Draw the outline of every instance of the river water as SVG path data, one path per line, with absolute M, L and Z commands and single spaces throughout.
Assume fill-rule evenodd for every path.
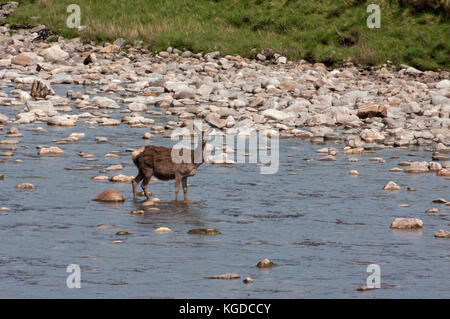
M 387 149 L 359 156 L 359 162 L 351 163 L 347 161 L 348 156 L 339 154 L 335 162 L 316 161 L 322 156 L 314 151 L 327 145 L 341 149 L 345 145 L 337 143 L 315 145 L 301 139 L 280 139 L 280 167 L 276 175 L 261 175 L 259 166 L 252 164 L 220 165 L 202 164 L 196 176 L 188 179 L 190 203 L 174 202 L 174 182 L 151 181 L 149 189 L 163 202 L 157 205 L 160 211 L 147 211 L 143 216 L 129 214 L 131 210 L 141 209 L 141 200 L 133 202 L 130 184 L 90 180 L 108 165 L 121 164 L 125 167 L 122 172 L 108 172 L 109 176 L 119 174 L 136 175 L 137 171 L 126 149 L 139 147 L 146 144 L 171 145 L 171 140 L 158 135 L 151 141 L 141 139 L 147 129 L 133 129 L 124 124 L 119 127 L 96 127 L 92 130 L 81 119 L 74 128 L 49 127 L 44 123 L 18 126 L 23 136 L 14 157 L 0 164 L 0 173 L 6 176 L 0 183 L 0 206 L 10 207 L 10 212 L 0 212 L 0 298 L 7 298 L 338 298 L 450 298 L 450 241 L 432 236 L 439 229 L 450 229 L 450 206 L 431 203 L 434 198 L 449 198 L 449 180 L 430 174 L 393 173 L 388 170 L 404 160 L 431 161 L 431 153 L 418 149 Z M 67 153 L 62 157 L 37 157 L 36 145 L 53 145 L 52 141 L 67 137 L 72 132 L 84 132 L 87 136 L 78 142 L 59 146 Z M 406 232 L 392 231 L 389 226 L 395 217 L 415 217 L 424 220 L 424 230 Z M 364 292 L 355 290 L 366 283 L 368 264 L 379 264 L 381 271 L 381 289 Z M 110 187 L 118 189 L 126 198 L 125 203 L 112 205 L 91 201 L 97 194 Z M 81 271 L 81 289 L 69 289 L 66 284 L 68 264 L 79 264 Z M 207 236 L 186 234 L 191 228 L 217 228 L 222 234 L 215 236 Z M 381 188 L 390 180 L 417 191 L 386 192 Z M 225 273 L 238 273 L 242 280 L 210 280 L 203 277 Z M 266 270 L 258 269 L 255 264 L 266 256 L 279 266 Z M 18 190 L 13 187 L 21 182 L 30 182 L 38 187 L 33 190 Z M 90 161 L 77 155 L 81 152 L 93 153 L 98 161 Z M 18 112 L 10 107 L 1 107 L 1 113 L 10 116 Z M 155 233 L 154 229 L 161 226 L 172 228 L 172 233 Z M 106 136 L 110 142 L 102 144 L 95 143 L 95 136 Z M 174 118 L 145 115 L 161 123 Z M 439 214 L 426 214 L 425 210 L 434 207 L 442 208 Z M 369 161 L 372 156 L 383 157 L 387 162 L 379 163 Z M 118 151 L 119 158 L 104 158 L 110 151 Z M 251 284 L 243 284 L 242 279 L 249 276 L 256 280 Z M 63 95 L 69 86 L 57 86 L 56 91 Z M 38 126 L 48 129 L 48 134 L 31 130 Z M 94 170 L 67 170 L 91 165 Z M 352 168 L 360 171 L 358 177 L 347 174 Z M 113 229 L 97 229 L 98 224 L 112 225 Z M 133 232 L 127 236 L 115 235 L 118 230 Z M 119 118 L 124 115 L 116 111 L 112 117 Z M 116 240 L 123 240 L 122 244 L 112 244 Z M 316 158 L 313 163 L 304 158 Z M 410 204 L 404 209 L 400 204 Z M 19 158 L 23 163 L 14 163 Z

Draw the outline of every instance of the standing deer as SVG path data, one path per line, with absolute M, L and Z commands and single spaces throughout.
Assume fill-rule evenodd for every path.
M 184 193 L 184 200 L 187 201 L 187 178 L 195 175 L 199 166 L 204 162 L 203 155 L 203 151 L 207 141 L 205 134 L 201 133 L 201 143 L 199 142 L 194 150 L 185 148 L 177 149 L 181 157 L 191 159 L 185 162 L 173 162 L 172 153 L 173 148 L 169 148 L 160 146 L 153 146 L 151 145 L 142 147 L 132 153 L 132 159 L 139 171 L 138 174 L 132 182 L 133 196 L 136 201 L 136 189 L 138 184 L 143 180 L 141 186 L 147 199 L 151 198 L 147 189 L 152 175 L 161 180 L 168 180 L 175 179 L 175 201 L 177 201 L 181 181 Z M 199 153 L 201 158 L 198 160 Z

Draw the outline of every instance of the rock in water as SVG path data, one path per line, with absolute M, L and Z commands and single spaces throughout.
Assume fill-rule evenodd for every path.
M 47 148 L 40 148 L 38 152 L 38 155 L 53 156 L 65 155 L 65 152 L 58 147 L 51 147 Z
M 277 265 L 270 260 L 271 259 L 266 258 L 262 259 L 262 260 L 258 262 L 256 266 L 259 268 L 270 268 L 275 266 Z
M 383 188 L 383 189 L 388 191 L 401 190 L 401 187 L 394 182 L 392 181 L 388 182 Z
M 110 188 L 101 193 L 93 199 L 94 201 L 109 202 L 121 202 L 125 201 L 125 199 L 118 190 L 111 188 Z
M 440 238 L 450 238 L 450 231 L 440 230 L 438 230 L 434 235 L 435 237 Z
M 254 280 L 250 277 L 246 277 L 243 281 L 244 283 L 249 284 L 254 282 Z
M 225 273 L 227 274 L 217 275 L 206 277 L 206 279 L 218 279 L 229 280 L 238 279 L 241 277 L 237 274 L 231 273 Z
M 415 218 L 395 218 L 390 227 L 394 229 L 418 229 L 423 228 L 423 221 L 419 219 Z
M 130 235 L 132 234 L 132 232 L 124 231 L 119 231 L 115 234 L 119 236 Z
M 36 188 L 33 184 L 29 183 L 21 183 L 23 184 L 16 185 L 15 188 L 20 189 L 34 189 Z
M 171 232 L 173 231 L 169 228 L 165 227 L 160 227 L 156 229 L 155 228 L 154 232 L 160 233 L 164 233 Z
M 428 163 L 424 161 L 425 162 L 412 162 L 404 171 L 407 173 L 425 173 L 430 171 L 429 169 L 429 165 Z
M 374 287 L 362 286 L 358 288 L 357 291 L 367 291 L 377 289 Z
M 217 235 L 221 234 L 221 232 L 215 229 L 209 228 L 205 229 L 193 229 L 188 231 L 188 234 L 208 235 Z

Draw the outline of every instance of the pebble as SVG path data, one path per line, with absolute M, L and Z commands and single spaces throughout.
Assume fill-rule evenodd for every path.
M 36 186 L 30 183 L 23 183 L 16 185 L 15 188 L 18 189 L 35 189 L 36 187 Z
M 238 279 L 241 277 L 237 274 L 233 273 L 227 273 L 225 274 L 217 275 L 206 277 L 204 278 L 209 279 L 213 279 L 230 280 Z
M 435 237 L 440 238 L 450 238 L 450 231 L 442 230 L 438 230 L 434 235 Z
M 116 235 L 121 236 L 131 235 L 132 233 L 133 232 L 123 231 L 118 231 L 116 234 Z
M 173 231 L 169 228 L 165 227 L 160 227 L 156 229 L 155 228 L 154 232 L 160 233 L 164 233 L 171 232 Z
M 401 187 L 394 182 L 392 181 L 388 182 L 383 188 L 385 190 L 390 191 L 401 190 Z
M 272 268 L 270 267 L 278 266 L 270 260 L 271 259 L 265 258 L 258 262 L 256 266 L 259 268 Z
M 208 235 L 217 235 L 221 234 L 221 232 L 215 229 L 211 228 L 208 228 L 204 229 L 193 229 L 188 231 L 188 234 Z

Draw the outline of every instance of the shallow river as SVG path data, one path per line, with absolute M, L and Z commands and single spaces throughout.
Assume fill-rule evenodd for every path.
M 75 298 L 111 297 L 116 298 L 198 298 L 317 298 L 353 297 L 360 298 L 431 298 L 450 297 L 450 241 L 432 236 L 439 229 L 450 229 L 450 207 L 432 203 L 435 198 L 449 198 L 449 180 L 430 174 L 393 173 L 388 170 L 406 159 L 431 161 L 431 153 L 418 149 L 387 149 L 360 156 L 357 163 L 346 162 L 349 156 L 339 154 L 335 162 L 316 161 L 321 155 L 314 151 L 327 145 L 342 149 L 343 144 L 313 145 L 301 139 L 280 139 L 280 168 L 276 175 L 262 175 L 256 164 L 221 165 L 203 164 L 195 177 L 189 178 L 189 203 L 175 203 L 173 182 L 151 181 L 149 188 L 163 202 L 157 205 L 160 211 L 147 211 L 144 216 L 133 215 L 128 212 L 141 208 L 140 201 L 133 202 L 130 184 L 90 180 L 111 164 L 123 164 L 124 170 L 106 175 L 136 175 L 136 170 L 126 149 L 139 147 L 146 144 L 171 145 L 171 140 L 157 135 L 151 142 L 141 138 L 148 129 L 133 129 L 126 125 L 90 129 L 81 119 L 74 128 L 49 127 L 45 123 L 18 126 L 23 136 L 14 157 L 0 165 L 0 173 L 6 176 L 0 183 L 0 206 L 10 207 L 10 212 L 0 212 L 0 298 Z M 78 142 L 59 146 L 67 153 L 65 157 L 38 157 L 35 147 L 39 145 L 53 145 L 52 140 L 65 138 L 72 132 L 84 132 L 87 136 Z M 391 230 L 389 226 L 394 217 L 415 217 L 424 220 L 423 231 L 401 232 Z M 381 271 L 381 289 L 365 292 L 355 290 L 366 283 L 368 264 L 379 264 Z M 109 187 L 117 188 L 127 199 L 123 204 L 109 205 L 90 200 Z M 81 289 L 68 289 L 66 284 L 68 264 L 79 264 L 81 271 Z M 187 233 L 191 228 L 217 228 L 222 234 L 215 236 L 192 235 Z M 385 192 L 382 188 L 391 179 L 404 188 L 413 187 L 416 191 Z M 240 280 L 210 280 L 203 277 L 234 272 L 241 276 Z M 269 270 L 261 270 L 254 265 L 265 256 L 279 265 Z M 21 182 L 30 182 L 38 187 L 33 190 L 18 190 L 13 187 Z M 95 153 L 97 161 L 90 161 L 78 156 L 79 152 Z M 174 232 L 162 234 L 153 232 L 159 226 L 170 227 Z M 0 107 L 1 113 L 10 116 L 16 113 L 11 107 Z M 85 171 L 65 169 L 96 165 L 103 166 Z M 99 144 L 94 141 L 96 136 L 106 136 L 110 142 Z M 119 151 L 120 158 L 104 158 L 110 151 Z M 379 163 L 368 161 L 373 156 L 383 157 L 387 162 Z M 426 209 L 440 207 L 442 213 L 426 214 Z M 145 115 L 162 124 L 169 118 Z M 251 284 L 243 284 L 242 279 L 249 276 L 256 280 Z M 115 229 L 98 229 L 98 224 L 113 225 Z M 128 236 L 116 236 L 118 230 L 133 232 Z M 48 133 L 32 131 L 38 125 L 47 129 Z M 350 169 L 358 169 L 360 176 L 349 176 Z M 64 95 L 67 88 L 60 86 L 55 91 Z M 306 162 L 304 158 L 316 158 L 315 162 Z M 115 111 L 114 117 L 119 118 L 124 115 Z M 113 244 L 113 240 L 122 240 L 123 244 Z M 23 163 L 13 163 L 19 157 Z M 406 209 L 399 204 L 410 204 Z

